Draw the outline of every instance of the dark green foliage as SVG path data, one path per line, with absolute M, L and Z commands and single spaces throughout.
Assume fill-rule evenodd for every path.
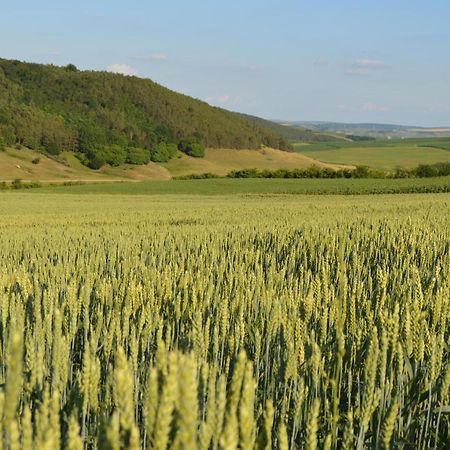
M 56 156 L 60 154 L 61 152 L 60 147 L 54 142 L 47 142 L 46 145 L 43 145 L 44 149 L 46 150 L 48 154 Z
M 291 178 L 295 179 L 304 178 L 319 178 L 323 179 L 338 178 L 368 178 L 377 179 L 400 178 L 416 178 L 445 177 L 450 175 L 450 163 L 443 163 L 432 165 L 420 165 L 416 168 L 408 170 L 409 169 L 398 168 L 393 172 L 386 172 L 379 169 L 371 169 L 365 166 L 357 166 L 354 170 L 346 169 L 335 170 L 330 168 L 323 168 L 314 166 L 304 169 L 286 169 L 270 170 L 246 169 L 231 171 L 227 176 L 230 178 Z
M 167 143 L 166 152 L 169 158 L 176 156 L 175 144 L 184 139 L 193 137 L 202 147 L 195 145 L 189 150 L 192 155 L 201 156 L 203 147 L 227 148 L 259 148 L 264 145 L 285 149 L 290 148 L 277 133 L 237 114 L 209 106 L 205 103 L 171 91 L 149 80 L 102 72 L 90 72 L 80 71 L 72 64 L 62 68 L 0 59 L 0 135 L 7 145 L 19 144 L 29 148 L 55 154 L 65 151 L 84 152 L 90 165 L 98 166 L 102 158 L 106 162 L 112 160 L 114 165 L 126 157 L 109 154 L 98 150 L 106 147 L 117 146 L 122 148 L 139 147 L 158 154 L 155 158 L 161 159 L 156 148 L 162 142 Z
M 127 147 L 127 152 L 126 163 L 130 164 L 141 165 L 147 164 L 150 160 L 150 154 L 148 150 L 143 148 L 135 147 L 129 147 L 128 149 Z
M 36 165 L 40 163 L 40 159 L 38 156 L 36 159 L 35 157 L 32 161 L 31 160 L 32 164 Z
M 168 148 L 166 143 L 162 142 L 158 144 L 157 144 L 154 149 L 151 150 L 150 155 L 152 161 L 155 162 L 167 162 L 170 158 Z
M 369 136 L 364 136 L 349 134 L 348 135 L 347 133 L 346 138 L 350 139 L 355 142 L 359 142 L 374 141 L 376 140 L 376 138 Z
M 174 158 L 177 156 L 177 152 L 178 150 L 177 145 L 173 143 L 169 143 L 168 145 L 167 143 L 167 152 L 168 154 L 170 159 Z
M 215 174 L 208 172 L 204 173 L 198 174 L 193 174 L 184 176 L 176 177 L 173 179 L 182 180 L 188 180 L 211 179 L 224 178 Z
M 182 140 L 179 144 L 178 149 L 183 152 L 190 156 L 195 157 L 199 157 L 201 158 L 205 156 L 205 149 L 203 145 L 195 139 L 185 139 L 187 140 Z
M 366 166 L 357 166 L 355 170 L 352 173 L 353 177 L 356 178 L 365 178 L 369 177 L 370 173 L 370 169 Z
M 366 172 L 366 176 L 362 176 L 354 170 L 345 169 L 335 170 L 328 168 L 324 168 L 313 166 L 305 169 L 291 169 L 266 170 L 260 171 L 257 169 L 247 169 L 232 171 L 228 174 L 228 178 L 281 178 L 290 179 L 311 178 L 309 179 L 318 178 L 326 179 L 337 178 L 370 178 L 370 173 Z
M 3 138 L 0 135 L 0 151 L 4 151 L 6 148 L 6 144 Z
M 417 177 L 423 178 L 427 177 L 446 176 L 450 175 L 450 163 L 439 163 L 432 165 L 423 165 L 425 164 L 420 165 L 415 169 L 411 172 Z
M 433 166 L 421 164 L 415 170 L 415 175 L 419 177 L 431 177 L 436 176 L 437 170 L 437 168 Z
M 88 158 L 87 162 L 87 166 L 92 169 L 97 170 L 101 168 L 106 162 L 104 158 L 100 155 L 93 153 L 91 153 Z
M 95 169 L 100 168 L 104 163 L 108 164 L 112 166 L 119 166 L 124 164 L 127 158 L 127 150 L 119 145 L 104 145 L 106 146 L 98 147 L 92 149 L 87 153 L 87 157 L 89 161 L 88 166 Z
M 78 71 L 77 67 L 73 64 L 69 64 L 64 68 L 68 71 L 72 72 L 76 72 Z

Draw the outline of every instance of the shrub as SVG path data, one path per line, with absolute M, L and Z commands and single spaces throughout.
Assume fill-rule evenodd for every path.
M 174 179 L 183 180 L 189 180 L 208 179 L 214 179 L 221 178 L 219 175 L 208 172 L 204 173 L 198 174 L 192 174 L 184 176 L 174 177 Z
M 34 158 L 31 162 L 36 165 L 39 164 L 40 160 L 40 159 L 41 158 L 38 157 Z
M 437 169 L 437 175 L 440 176 L 446 176 L 450 175 L 450 163 L 442 163 L 436 165 Z
M 157 144 L 155 148 L 151 151 L 151 160 L 154 162 L 167 162 L 169 159 L 169 155 L 168 151 L 167 144 L 163 142 Z
M 173 143 L 169 143 L 168 145 L 167 143 L 167 152 L 170 159 L 174 158 L 177 156 L 177 152 L 178 150 L 177 145 Z
M 353 177 L 356 178 L 368 178 L 369 174 L 369 168 L 366 166 L 357 166 L 355 170 L 353 172 Z
M 118 145 L 111 145 L 103 147 L 104 156 L 106 162 L 112 166 L 119 166 L 124 164 L 126 160 L 127 156 L 126 150 L 122 147 Z
M 3 138 L 1 136 L 0 139 L 0 151 L 5 151 L 6 149 L 6 144 Z
M 127 156 L 126 150 L 122 147 L 118 145 L 111 145 L 107 146 L 101 146 L 87 152 L 88 167 L 95 169 L 99 169 L 102 165 L 107 164 L 114 166 L 119 166 L 124 164 L 126 160 Z
M 54 156 L 58 156 L 61 152 L 61 150 L 55 143 L 51 142 L 44 144 L 44 148 L 47 153 Z
M 437 175 L 437 169 L 431 165 L 427 165 L 421 164 L 415 170 L 415 175 L 418 177 L 432 177 Z
M 188 155 L 194 157 L 199 157 L 201 158 L 205 156 L 205 148 L 202 144 L 197 141 L 193 139 L 186 139 L 188 140 L 183 140 L 179 143 L 178 148 L 178 149 L 182 151 Z
M 92 169 L 97 170 L 101 168 L 106 162 L 101 155 L 93 154 L 92 155 L 88 157 L 87 164 L 88 167 Z
M 407 169 L 401 167 L 397 167 L 394 172 L 392 176 L 394 177 L 392 178 L 409 178 L 411 174 Z
M 141 165 L 147 164 L 150 160 L 150 155 L 148 150 L 144 148 L 134 147 L 129 147 L 127 150 L 127 154 L 126 161 L 128 164 Z
M 23 184 L 21 179 L 14 179 L 12 183 L 12 188 L 15 189 L 19 189 L 23 187 Z

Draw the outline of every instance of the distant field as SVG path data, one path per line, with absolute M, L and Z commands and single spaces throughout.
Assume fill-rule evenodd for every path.
M 438 178 L 412 179 L 222 179 L 151 181 L 139 183 L 120 183 L 46 187 L 33 189 L 28 192 L 41 193 L 99 194 L 159 195 L 163 194 L 182 195 L 186 194 L 201 195 L 230 195 L 234 194 L 253 195 L 308 194 L 367 194 L 390 193 L 439 192 L 450 192 L 450 177 L 442 177 Z
M 410 168 L 418 166 L 420 164 L 432 164 L 444 162 L 450 162 L 450 139 L 409 139 L 407 140 L 385 141 L 378 140 L 374 141 L 348 143 L 341 141 L 334 141 L 326 143 L 320 143 L 308 145 L 302 144 L 295 144 L 295 150 L 305 155 L 323 162 L 335 164 L 366 165 L 374 168 L 391 169 L 398 167 Z

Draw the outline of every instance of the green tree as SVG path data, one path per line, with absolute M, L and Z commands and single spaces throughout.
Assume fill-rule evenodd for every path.
M 157 144 L 155 148 L 151 151 L 151 160 L 154 162 L 166 162 L 170 159 L 168 151 L 167 144 L 163 142 L 162 142 L 158 144 Z
M 169 143 L 168 145 L 167 143 L 167 150 L 169 158 L 172 159 L 176 157 L 177 155 L 178 149 L 177 145 L 173 143 Z
M 147 164 L 150 160 L 150 155 L 148 150 L 144 148 L 134 147 L 131 147 L 127 148 L 127 153 L 126 162 L 129 164 L 142 165 Z
M 205 156 L 205 147 L 200 143 L 193 139 L 186 139 L 188 140 L 184 140 L 180 141 L 178 148 L 185 153 L 190 156 L 195 157 L 199 157 L 201 158 Z
M 65 68 L 66 70 L 67 71 L 72 72 L 76 72 L 78 71 L 77 67 L 73 64 L 68 64 L 68 66 L 67 64 Z

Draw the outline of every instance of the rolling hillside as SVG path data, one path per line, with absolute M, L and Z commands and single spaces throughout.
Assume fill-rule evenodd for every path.
M 29 182 L 39 182 L 43 184 L 71 182 L 110 182 L 125 181 L 166 180 L 176 177 L 197 174 L 211 173 L 223 177 L 233 170 L 249 169 L 253 168 L 274 170 L 279 169 L 300 169 L 312 166 L 339 168 L 339 166 L 320 162 L 309 157 L 293 152 L 286 152 L 269 148 L 258 150 L 214 149 L 207 149 L 204 158 L 192 158 L 179 151 L 177 157 L 166 163 L 161 164 L 152 162 L 144 165 L 137 165 L 125 164 L 119 167 L 113 167 L 106 165 L 99 170 L 92 170 L 82 164 L 73 152 L 66 151 L 55 157 L 24 148 L 9 148 L 0 153 L 0 181 L 9 183 L 18 179 Z
M 19 144 L 34 150 L 43 150 L 50 154 L 56 155 L 63 151 L 81 152 L 89 158 L 93 158 L 101 152 L 111 154 L 122 149 L 139 148 L 151 154 L 160 143 L 172 143 L 177 145 L 187 139 L 211 148 L 259 149 L 263 145 L 281 149 L 291 149 L 283 137 L 263 124 L 249 120 L 242 116 L 207 104 L 203 102 L 172 91 L 149 80 L 104 72 L 79 71 L 75 66 L 58 67 L 0 59 L 0 146 Z M 117 166 L 122 164 L 121 158 L 116 158 Z

